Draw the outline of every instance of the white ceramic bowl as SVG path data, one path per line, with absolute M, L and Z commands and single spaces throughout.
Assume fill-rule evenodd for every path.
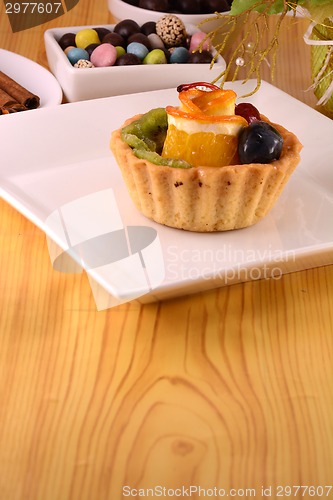
M 135 7 L 121 0 L 107 0 L 109 10 L 114 17 L 116 22 L 126 19 L 133 19 L 140 25 L 144 24 L 147 21 L 157 21 L 166 13 Z M 215 14 L 189 15 L 191 14 L 176 14 L 186 24 L 198 26 L 198 24 L 207 19 L 212 17 L 212 21 L 206 22 L 200 25 L 200 30 L 207 33 L 216 28 L 220 25 L 221 21 L 213 18 L 216 18 Z M 223 12 L 223 14 L 228 14 L 228 12 Z
M 220 55 L 212 67 L 208 64 L 172 64 L 138 65 L 103 67 L 98 67 L 86 69 L 81 69 L 73 67 L 58 43 L 62 35 L 69 32 L 77 33 L 80 29 L 98 27 L 94 26 L 80 26 L 48 29 L 44 35 L 45 46 L 49 66 L 62 88 L 67 101 L 73 102 L 98 98 L 142 92 L 167 88 L 174 88 L 183 83 L 190 83 L 196 81 L 211 82 L 223 72 L 226 66 L 224 59 Z M 186 25 L 187 32 L 192 33 L 199 30 L 194 26 Z M 114 25 L 102 25 L 113 31 Z

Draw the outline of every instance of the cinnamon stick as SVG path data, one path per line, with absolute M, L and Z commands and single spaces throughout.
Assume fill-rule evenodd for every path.
M 28 108 L 26 108 L 22 105 L 18 103 L 17 102 L 17 106 L 22 106 L 21 108 L 13 107 L 1 107 L 0 110 L 0 115 L 10 114 L 15 113 L 17 112 L 26 110 Z
M 17 111 L 22 111 L 27 109 L 24 105 L 16 101 L 13 97 L 8 94 L 3 90 L 0 89 L 0 109 L 11 109 Z
M 0 106 L 1 108 L 7 106 L 5 107 L 9 107 L 15 104 L 17 104 L 17 101 L 11 96 L 6 92 L 0 88 Z
M 0 89 L 6 93 L 19 103 L 24 106 L 28 109 L 36 109 L 40 104 L 40 97 L 32 93 L 17 82 L 1 71 L 0 72 Z

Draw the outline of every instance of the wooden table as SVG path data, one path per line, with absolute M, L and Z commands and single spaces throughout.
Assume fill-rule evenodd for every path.
M 278 498 L 278 486 L 332 486 L 333 455 L 332 302 L 333 265 L 285 275 L 282 279 L 254 281 L 158 303 L 142 305 L 130 303 L 97 313 L 86 275 L 65 275 L 52 270 L 43 233 L 6 203 L 1 201 L 0 223 L 0 500 L 116 500 L 129 496 L 130 489 L 159 487 L 169 489 L 169 496 L 183 492 L 184 499 L 190 486 L 205 489 L 208 495 L 217 491 L 244 496 L 263 497 L 262 488 L 271 488 L 271 498 Z M 53 22 L 12 35 L 3 3 L 0 8 L 0 31 L 1 47 L 24 55 L 47 67 L 43 38 L 43 31 L 52 26 L 99 24 L 113 22 L 104 0 L 81 0 L 73 10 Z M 306 25 L 301 19 L 288 19 L 282 36 L 275 85 L 314 107 L 315 97 L 306 90 L 310 84 L 309 51 L 302 38 Z M 203 489 L 200 496 L 191 489 L 192 498 L 203 498 Z

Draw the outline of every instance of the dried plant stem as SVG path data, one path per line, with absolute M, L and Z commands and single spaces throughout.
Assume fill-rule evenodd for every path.
M 213 65 L 219 55 L 222 55 L 228 43 L 236 30 L 244 29 L 246 30 L 240 42 L 235 47 L 227 63 L 225 70 L 214 79 L 212 83 L 220 81 L 221 89 L 227 80 L 235 81 L 239 73 L 240 66 L 236 64 L 237 58 L 242 58 L 242 68 L 246 70 L 246 74 L 243 83 L 246 83 L 253 75 L 257 80 L 257 84 L 254 90 L 242 97 L 250 96 L 259 89 L 261 82 L 261 76 L 260 69 L 263 62 L 268 62 L 267 56 L 271 55 L 271 75 L 273 80 L 276 61 L 276 54 L 278 47 L 278 40 L 281 26 L 286 14 L 291 7 L 290 2 L 285 1 L 283 12 L 276 17 L 277 21 L 273 36 L 266 47 L 260 51 L 259 47 L 263 32 L 260 28 L 263 22 L 264 27 L 268 32 L 268 16 L 272 17 L 269 11 L 276 0 L 269 0 L 265 2 L 260 1 L 254 6 L 244 11 L 242 14 L 234 16 L 228 16 L 217 13 L 215 19 L 221 19 L 221 24 L 207 35 L 206 39 L 210 38 L 217 52 L 212 63 Z M 259 6 L 263 9 L 259 12 L 253 12 L 254 7 Z M 216 44 L 213 43 L 219 37 L 222 41 Z M 251 14 L 255 16 L 253 20 L 249 18 Z M 250 40 L 253 36 L 254 41 Z

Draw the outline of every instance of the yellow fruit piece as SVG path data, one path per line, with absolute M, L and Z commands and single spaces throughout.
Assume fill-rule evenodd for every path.
M 221 90 L 221 89 L 210 92 L 206 92 L 195 89 L 191 89 L 180 93 L 179 98 L 181 102 L 180 110 L 184 112 L 197 114 L 200 115 L 204 114 L 209 116 L 234 115 L 235 107 L 236 93 L 230 90 Z
M 220 91 L 207 92 L 203 93 L 199 96 L 194 98 L 192 102 L 206 115 L 210 116 L 235 115 L 235 109 L 236 93 L 230 90 L 218 90 Z
M 216 134 L 212 132 L 200 132 L 189 134 L 183 130 L 179 130 L 173 125 L 169 125 L 167 136 L 164 145 L 162 153 L 163 157 L 179 159 L 185 160 L 195 167 L 202 166 L 209 166 L 216 167 L 229 165 L 237 163 L 237 152 L 238 138 L 234 135 Z

